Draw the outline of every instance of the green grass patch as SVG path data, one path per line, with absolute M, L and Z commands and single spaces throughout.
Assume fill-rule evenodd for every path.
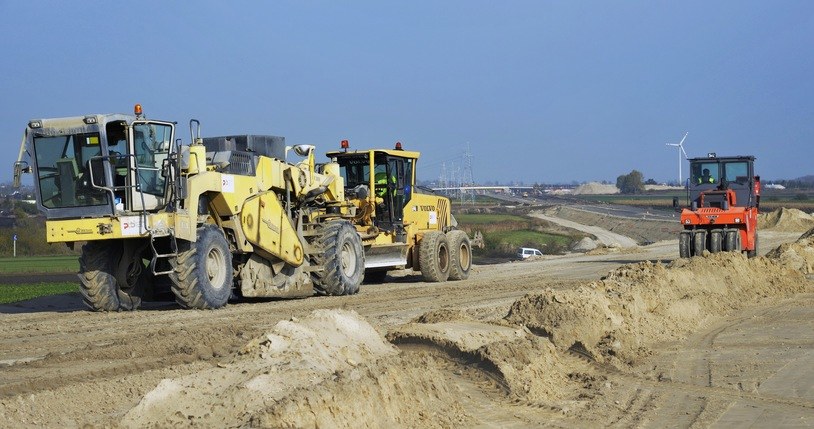
M 560 254 L 568 250 L 574 242 L 582 238 L 584 234 L 567 230 L 543 220 L 518 214 L 506 213 L 476 213 L 455 215 L 462 229 L 471 235 L 477 230 L 483 234 L 485 245 L 485 249 L 474 249 L 474 256 L 502 258 L 513 258 L 519 247 L 531 247 L 540 249 L 544 254 Z
M 37 273 L 62 273 L 77 272 L 79 267 L 77 255 L 67 255 L 65 256 L 20 257 L 14 258 L 0 258 L 0 274 Z
M 509 214 L 459 214 L 455 216 L 459 223 L 464 224 L 469 226 L 476 225 L 495 224 L 505 222 L 516 222 L 529 223 L 535 221 L 527 217 Z
M 4 304 L 36 298 L 44 296 L 56 295 L 78 291 L 77 283 L 67 282 L 61 282 L 59 283 L 14 284 L 0 284 L 0 304 Z

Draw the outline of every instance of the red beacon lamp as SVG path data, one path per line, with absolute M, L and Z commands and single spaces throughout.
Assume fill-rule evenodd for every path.
M 134 109 L 134 113 L 137 118 L 141 118 L 143 114 L 142 105 L 140 104 L 135 104 Z
M 403 150 L 402 145 L 403 144 L 399 141 L 398 140 L 395 144 L 395 150 Z
M 347 140 L 341 140 L 341 141 L 340 145 L 343 150 L 344 148 L 344 150 L 346 153 L 349 147 L 349 141 Z

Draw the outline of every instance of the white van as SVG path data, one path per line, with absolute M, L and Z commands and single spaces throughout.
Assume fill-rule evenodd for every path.
M 541 256 L 543 255 L 541 251 L 537 249 L 533 248 L 528 248 L 522 247 L 524 248 L 519 248 L 517 255 L 518 259 L 526 259 L 532 256 Z

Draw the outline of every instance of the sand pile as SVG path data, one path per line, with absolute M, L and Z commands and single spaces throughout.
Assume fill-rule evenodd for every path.
M 783 232 L 800 232 L 807 231 L 814 228 L 814 216 L 797 209 L 789 208 L 781 208 L 774 211 L 766 213 L 760 213 L 758 216 L 758 229 L 770 229 Z
M 356 313 L 342 310 L 317 310 L 302 321 L 281 321 L 266 335 L 251 342 L 230 362 L 221 364 L 207 371 L 174 379 L 165 379 L 126 414 L 121 424 L 128 427 L 202 426 L 207 427 L 259 426 L 270 427 L 312 427 L 455 426 L 463 421 L 457 412 L 455 399 L 443 385 L 436 386 L 435 380 L 442 378 L 434 367 L 415 362 L 404 362 L 397 350 Z M 442 407 L 448 411 L 443 419 L 430 421 L 415 410 L 431 410 L 435 407 Z
M 430 323 L 413 323 L 402 326 L 389 333 L 388 337 L 394 344 L 403 345 L 418 344 L 445 351 L 452 359 L 465 362 L 469 365 L 477 367 L 499 381 L 512 397 L 538 403 L 557 398 L 564 392 L 563 386 L 568 385 L 568 374 L 572 371 L 561 360 L 554 346 L 549 340 L 532 334 L 523 327 L 498 325 L 469 320 L 453 320 Z
M 604 184 L 596 182 L 590 182 L 581 185 L 574 189 L 573 194 L 576 195 L 585 195 L 608 194 L 616 194 L 620 192 L 618 188 L 614 185 L 610 184 Z
M 620 267 L 601 280 L 572 290 L 548 290 L 528 295 L 514 303 L 506 319 L 509 323 L 524 325 L 534 332 L 548 337 L 559 350 L 573 349 L 587 354 L 601 362 L 609 362 L 621 367 L 634 363 L 638 357 L 649 355 L 648 344 L 660 341 L 677 340 L 707 324 L 709 320 L 727 315 L 766 296 L 784 296 L 804 290 L 805 280 L 801 273 L 779 261 L 765 258 L 749 260 L 740 253 L 719 253 L 708 257 L 679 260 L 667 265 L 644 262 Z
M 781 261 L 787 265 L 794 268 L 805 274 L 810 274 L 814 273 L 814 227 L 801 236 L 798 240 L 792 243 L 785 243 L 778 247 L 767 253 L 767 257 L 773 258 Z
M 597 248 L 598 247 L 597 242 L 589 237 L 584 237 L 579 241 L 572 246 L 572 251 L 577 252 L 582 252 L 580 253 L 588 252 Z

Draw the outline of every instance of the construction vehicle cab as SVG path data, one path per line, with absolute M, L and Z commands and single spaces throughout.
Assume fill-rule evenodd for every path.
M 50 219 L 92 217 L 115 214 L 116 210 L 154 210 L 166 204 L 169 193 L 166 161 L 173 151 L 174 123 L 144 120 L 133 116 L 113 114 L 67 118 L 31 120 L 26 131 L 23 145 L 31 149 L 34 161 L 29 169 L 33 172 L 38 208 Z
M 365 279 L 369 282 L 382 281 L 387 271 L 392 269 L 409 268 L 420 271 L 427 281 L 459 280 L 467 278 L 471 265 L 471 243 L 465 233 L 457 229 L 457 224 L 450 212 L 450 201 L 446 198 L 416 187 L 416 168 L 420 153 L 403 149 L 400 142 L 393 149 L 350 150 L 346 139 L 341 142 L 342 151 L 327 152 L 328 157 L 339 166 L 339 173 L 345 182 L 345 195 L 355 206 L 353 222 L 362 237 L 365 250 Z
M 687 184 L 688 206 L 681 211 L 681 222 L 684 228 L 679 238 L 679 252 L 681 257 L 701 255 L 704 250 L 714 253 L 722 251 L 745 251 L 750 258 L 756 255 L 758 238 L 756 229 L 760 195 L 760 178 L 754 174 L 754 156 L 719 157 L 712 152 L 706 157 L 690 158 L 690 177 Z

